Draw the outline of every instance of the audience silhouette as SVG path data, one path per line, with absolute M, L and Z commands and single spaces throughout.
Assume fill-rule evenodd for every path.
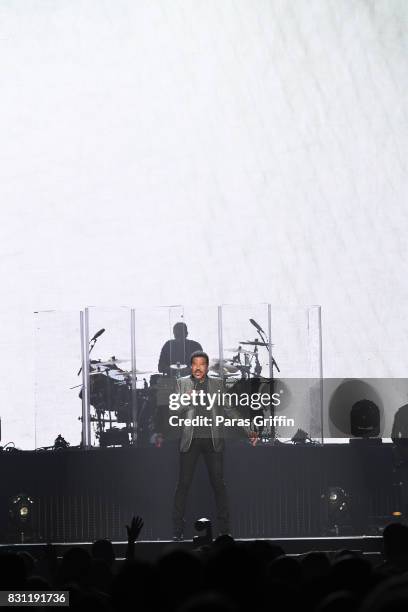
M 230 536 L 220 536 L 211 544 L 194 549 L 174 544 L 155 562 L 148 562 L 138 558 L 136 542 L 143 528 L 142 517 L 134 517 L 126 528 L 127 536 L 126 559 L 116 559 L 113 543 L 106 539 L 96 540 L 89 551 L 80 546 L 75 546 L 65 552 L 61 559 L 57 559 L 55 548 L 48 544 L 42 557 L 36 558 L 26 551 L 15 552 L 9 548 L 0 552 L 0 590 L 44 590 L 53 589 L 68 590 L 70 594 L 70 608 L 76 610 L 126 611 L 148 612 L 158 610 L 166 612 L 241 612 L 249 610 L 279 612 L 289 608 L 305 612 L 398 612 L 408 608 L 408 526 L 395 523 L 388 525 L 383 532 L 383 560 L 375 563 L 370 556 L 351 550 L 342 550 L 332 553 L 311 551 L 303 555 L 287 555 L 281 547 L 264 540 L 237 542 Z

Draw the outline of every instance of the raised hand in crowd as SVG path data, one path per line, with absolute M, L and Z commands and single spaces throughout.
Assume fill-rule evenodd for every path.
M 127 546 L 126 559 L 134 559 L 134 544 L 138 537 L 143 527 L 144 523 L 143 519 L 139 516 L 137 516 L 132 518 L 130 525 L 126 525 L 128 545 Z

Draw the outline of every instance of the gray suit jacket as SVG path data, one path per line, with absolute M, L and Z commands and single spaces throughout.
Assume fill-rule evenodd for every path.
M 216 425 L 215 418 L 218 415 L 222 415 L 228 418 L 243 418 L 236 409 L 230 406 L 229 402 L 222 403 L 222 397 L 220 402 L 215 402 L 213 407 L 205 413 L 212 419 L 211 434 L 214 450 L 217 452 L 224 450 L 225 444 L 224 438 L 225 434 L 223 424 Z M 193 438 L 194 426 L 183 424 L 181 429 L 180 446 L 179 445 L 180 452 L 188 452 Z M 186 393 L 190 393 L 194 388 L 194 382 L 190 376 L 177 379 L 177 393 L 181 394 Z M 181 406 L 175 410 L 171 410 L 172 414 L 183 418 L 192 419 L 196 414 L 196 407 L 192 405 Z M 212 393 L 217 394 L 219 390 L 221 394 L 230 392 L 224 387 L 221 379 L 213 378 L 208 378 L 208 393 Z M 243 429 L 248 436 L 250 432 L 250 427 L 243 427 Z

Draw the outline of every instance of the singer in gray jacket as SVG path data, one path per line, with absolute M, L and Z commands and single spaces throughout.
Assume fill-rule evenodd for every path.
M 223 474 L 224 428 L 223 421 L 225 417 L 240 420 L 240 415 L 228 402 L 224 402 L 222 379 L 208 378 L 209 360 L 208 355 L 200 350 L 191 354 L 191 376 L 180 378 L 177 382 L 179 401 L 177 406 L 170 406 L 171 420 L 181 428 L 179 476 L 174 498 L 173 513 L 173 540 L 180 540 L 184 539 L 184 517 L 187 498 L 198 459 L 201 453 L 204 459 L 215 496 L 218 524 L 218 530 L 220 534 L 230 533 L 230 518 L 226 487 Z M 242 427 L 251 438 L 254 434 L 249 427 Z

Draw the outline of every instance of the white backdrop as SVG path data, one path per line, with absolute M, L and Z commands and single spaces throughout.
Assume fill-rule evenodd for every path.
M 267 301 L 278 307 L 319 303 L 323 308 L 324 366 L 326 376 L 406 376 L 407 366 L 407 94 L 408 90 L 407 33 L 408 5 L 405 0 L 196 0 L 76 0 L 9 0 L 0 2 L 0 190 L 2 213 L 0 252 L 2 288 L 0 336 L 2 443 L 33 444 L 34 360 L 32 311 L 44 309 L 78 309 L 85 305 L 211 304 Z

